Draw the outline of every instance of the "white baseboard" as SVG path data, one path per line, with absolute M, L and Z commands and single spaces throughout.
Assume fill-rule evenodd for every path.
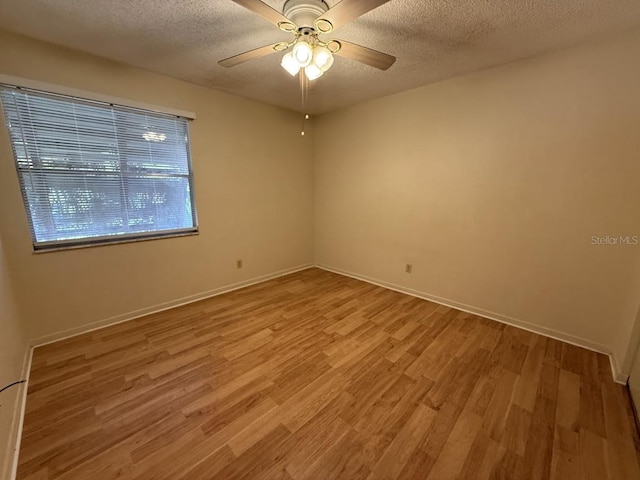
M 315 266 L 330 272 L 346 276 L 392 290 L 453 308 L 529 331 L 538 334 L 593 351 L 607 355 L 610 361 L 613 379 L 617 383 L 626 384 L 628 377 L 620 372 L 617 361 L 611 348 L 584 338 L 559 331 L 490 311 L 423 292 L 399 285 L 322 264 L 316 264 Z
M 619 384 L 626 385 L 629 379 L 629 375 L 622 373 L 622 372 L 618 364 L 616 356 L 612 352 L 608 354 L 612 373 L 614 381 Z
M 90 332 L 145 316 L 219 295 L 296 272 L 311 268 L 311 263 L 298 266 L 256 277 L 208 291 L 195 294 L 130 312 L 51 334 L 36 338 L 29 341 L 29 346 L 34 348 Z
M 33 348 L 44 345 L 145 316 L 219 295 L 313 267 L 319 268 L 423 299 L 510 325 L 548 337 L 594 351 L 605 354 L 609 356 L 614 380 L 618 383 L 625 384 L 628 377 L 620 371 L 617 360 L 613 354 L 611 348 L 584 338 L 507 316 L 455 301 L 363 275 L 322 264 L 305 264 L 299 266 L 264 275 L 226 286 L 173 300 L 69 329 L 33 339 L 29 341 L 29 347 Z
M 32 360 L 33 348 L 27 346 L 23 363 L 21 378 L 27 381 L 17 387 L 20 389 L 15 407 L 12 421 L 11 432 L 15 432 L 15 440 L 13 452 L 9 452 L 6 458 L 11 459 L 7 469 L 10 480 L 15 480 L 17 474 L 18 460 L 22 436 L 22 432 L 26 407 L 26 400 L 27 394 Z

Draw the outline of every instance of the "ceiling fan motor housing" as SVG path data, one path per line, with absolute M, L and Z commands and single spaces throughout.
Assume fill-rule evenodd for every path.
M 299 27 L 300 31 L 304 28 L 313 28 L 315 20 L 322 15 L 328 10 L 328 5 L 322 0 L 287 0 L 284 5 L 283 10 L 283 14 Z

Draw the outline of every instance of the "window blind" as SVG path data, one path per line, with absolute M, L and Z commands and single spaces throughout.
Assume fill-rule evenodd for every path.
M 35 249 L 88 244 L 180 234 L 198 231 L 193 194 L 193 180 L 189 150 L 189 127 L 187 119 L 166 114 L 8 86 L 0 86 L 0 97 L 13 150 L 20 184 L 30 224 Z

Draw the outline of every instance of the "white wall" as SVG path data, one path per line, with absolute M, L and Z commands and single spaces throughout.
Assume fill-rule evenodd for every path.
M 67 330 L 78 330 L 90 324 L 214 290 L 243 281 L 308 264 L 312 258 L 311 139 L 299 135 L 300 116 L 292 112 L 215 91 L 96 57 L 0 31 L 0 65 L 4 74 L 195 112 L 198 118 L 191 124 L 191 147 L 200 235 L 40 254 L 33 254 L 26 217 L 19 189 L 7 133 L 3 124 L 0 131 L 0 231 L 4 234 L 6 250 L 15 274 L 13 278 L 18 302 L 23 310 L 28 338 L 32 339 Z M 244 260 L 244 269 L 236 269 L 236 259 Z
M 22 326 L 19 320 L 19 313 L 15 303 L 14 294 L 9 275 L 2 238 L 0 238 L 0 388 L 19 380 L 24 373 L 23 368 L 27 351 L 27 345 Z M 0 393 L 0 462 L 0 479 L 9 479 L 13 462 L 14 450 L 18 425 L 19 406 L 24 386 L 16 385 Z
M 409 289 L 588 346 L 613 351 L 622 366 L 640 299 L 640 246 L 593 246 L 591 236 L 640 235 L 640 87 L 640 31 L 534 58 L 387 97 L 319 117 L 314 123 L 314 151 L 315 259 L 317 263 Z M 405 263 L 413 264 L 413 274 L 404 273 Z

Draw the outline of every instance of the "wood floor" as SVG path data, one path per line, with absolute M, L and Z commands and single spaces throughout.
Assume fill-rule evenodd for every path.
M 440 479 L 640 479 L 634 432 L 629 416 L 630 406 L 623 387 L 613 383 L 607 357 L 531 333 L 325 271 L 310 269 L 245 289 L 38 348 L 34 354 L 19 465 L 18 479 L 206 479 Z

